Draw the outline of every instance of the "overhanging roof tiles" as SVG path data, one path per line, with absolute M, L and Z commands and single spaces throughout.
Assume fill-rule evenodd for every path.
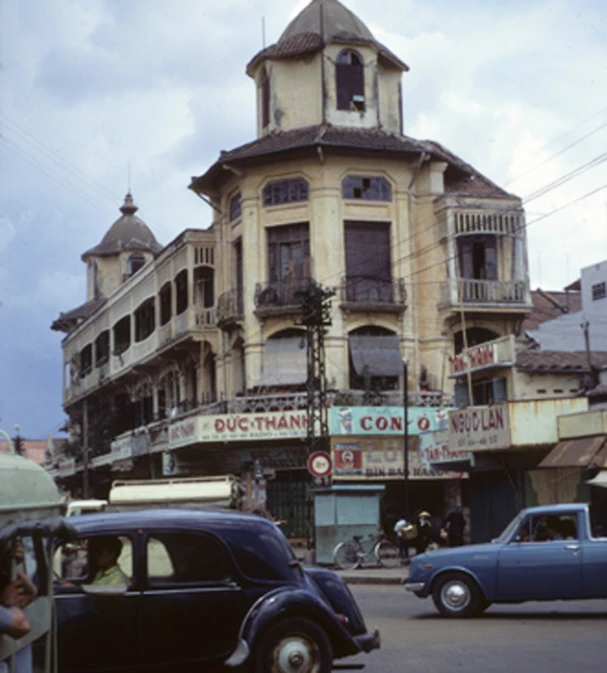
M 607 438 L 603 435 L 560 441 L 540 463 L 539 468 L 587 468 L 593 461 L 605 443 Z
M 540 372 L 588 372 L 588 354 L 584 351 L 538 350 L 529 350 L 517 352 L 516 363 L 516 368 L 523 371 Z M 601 368 L 607 366 L 607 352 L 603 351 L 591 352 L 591 362 L 594 367 Z

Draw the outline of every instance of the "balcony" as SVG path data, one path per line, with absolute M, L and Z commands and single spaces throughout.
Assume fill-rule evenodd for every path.
M 255 315 L 259 317 L 266 317 L 276 315 L 295 315 L 300 313 L 301 309 L 301 302 L 299 294 L 307 289 L 310 282 L 308 278 L 295 281 L 290 279 L 275 281 L 264 284 L 256 284 L 255 294 L 254 299 L 256 308 Z
M 464 278 L 457 280 L 450 280 L 442 286 L 442 304 L 446 306 L 472 305 L 486 307 L 507 307 L 526 308 L 530 307 L 530 300 L 528 288 L 525 281 L 495 281 Z
M 216 315 L 217 321 L 217 326 L 221 329 L 229 329 L 235 326 L 244 319 L 244 304 L 242 292 L 234 289 L 223 293 L 218 299 Z
M 343 279 L 340 289 L 340 306 L 345 311 L 404 313 L 406 306 L 406 291 L 403 278 L 392 281 L 359 276 L 351 276 Z

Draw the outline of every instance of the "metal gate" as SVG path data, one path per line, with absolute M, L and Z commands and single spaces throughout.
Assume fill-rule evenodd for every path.
M 305 470 L 277 472 L 275 479 L 267 482 L 267 506 L 269 511 L 275 519 L 279 519 L 285 522 L 281 525 L 281 529 L 287 538 L 307 538 L 308 534 L 309 518 L 311 516 L 310 505 L 308 501 L 309 476 Z

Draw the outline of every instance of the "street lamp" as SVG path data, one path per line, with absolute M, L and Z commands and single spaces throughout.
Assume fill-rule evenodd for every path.
M 403 372 L 404 376 L 403 395 L 404 427 L 404 447 L 403 451 L 404 467 L 404 518 L 408 520 L 409 512 L 409 459 L 408 450 L 409 446 L 408 419 L 408 363 L 406 358 L 403 358 Z

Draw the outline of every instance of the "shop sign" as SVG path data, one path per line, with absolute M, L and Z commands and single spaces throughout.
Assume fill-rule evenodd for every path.
M 356 435 L 397 435 L 402 436 L 404 432 L 404 411 L 402 406 L 398 407 L 332 407 L 329 411 L 330 432 L 333 436 Z M 448 428 L 448 409 L 408 406 L 408 434 L 417 435 L 422 432 L 444 430 Z
M 111 450 L 112 462 L 123 460 L 144 455 L 149 452 L 149 436 L 147 432 L 139 432 L 139 433 L 121 437 L 111 442 Z
M 333 464 L 333 477 L 335 481 L 357 480 L 376 481 L 404 480 L 404 471 L 403 438 L 391 438 L 379 437 L 356 437 L 350 438 L 346 441 L 335 439 L 331 441 Z M 416 447 L 409 450 L 408 457 L 409 480 L 447 479 L 458 479 L 466 477 L 466 473 L 436 470 L 422 464 Z
M 240 449 L 221 452 L 217 454 L 224 470 L 228 472 L 240 473 L 244 466 L 258 463 L 263 469 L 266 476 L 271 470 L 282 469 L 306 469 L 308 454 L 307 446 L 301 445 L 289 447 L 279 447 L 268 449 Z
M 196 443 L 199 439 L 198 434 L 198 416 L 192 416 L 192 417 L 169 424 L 169 436 L 168 445 L 170 449 L 178 448 L 184 446 Z
M 172 477 L 187 474 L 188 470 L 181 465 L 175 452 L 171 451 L 162 451 L 162 473 L 164 477 Z
M 452 451 L 449 447 L 449 433 L 445 431 L 433 433 L 422 433 L 419 437 L 419 446 L 418 451 L 421 464 L 427 467 L 434 465 L 448 463 L 458 461 L 470 461 L 471 454 L 468 450 Z
M 76 473 L 76 464 L 74 458 L 65 458 L 58 461 L 57 466 L 58 476 L 61 478 L 72 476 Z
M 471 347 L 449 358 L 450 368 L 450 376 L 454 377 L 468 371 L 472 371 L 494 366 L 511 366 L 514 358 L 514 342 L 512 337 L 504 337 L 498 339 Z
M 199 417 L 201 426 L 199 442 L 229 442 L 247 440 L 276 439 L 285 438 L 303 438 L 307 436 L 308 415 L 306 411 L 289 411 L 254 414 L 243 414 L 208 416 Z
M 481 451 L 508 448 L 510 444 L 510 435 L 508 421 L 508 404 L 497 404 L 492 406 L 482 407 L 476 407 L 450 412 L 449 417 L 449 449 L 454 452 L 461 451 Z

